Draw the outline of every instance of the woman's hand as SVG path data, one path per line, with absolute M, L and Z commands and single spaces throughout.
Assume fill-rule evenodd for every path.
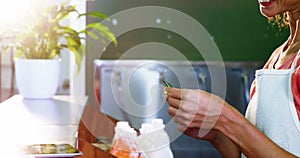
M 169 114 L 173 117 L 174 122 L 178 123 L 179 126 L 178 129 L 188 135 L 196 138 L 209 140 L 214 139 L 217 132 L 216 124 L 222 111 L 222 109 L 225 103 L 228 104 L 224 100 L 219 97 L 201 90 L 184 89 L 170 88 L 165 88 L 167 95 L 167 100 L 170 105 L 168 109 Z
M 180 131 L 189 136 L 200 139 L 210 141 L 216 148 L 224 158 L 236 158 L 240 157 L 240 152 L 238 148 L 228 137 L 224 135 L 220 129 L 225 126 L 219 121 L 220 119 L 221 113 L 225 113 L 223 106 L 229 107 L 226 109 L 233 109 L 230 105 L 221 98 L 217 96 L 207 92 L 200 90 L 185 89 L 169 88 L 165 88 L 167 96 L 167 100 L 170 105 L 168 109 L 169 114 L 173 117 L 174 122 L 178 123 Z
M 195 139 L 207 140 L 211 142 L 215 141 L 215 140 L 217 136 L 219 131 L 212 129 L 208 131 L 205 132 L 207 133 L 203 136 L 199 136 L 200 128 L 188 128 L 184 131 L 183 132 L 184 134 L 189 136 L 192 137 L 197 138 Z

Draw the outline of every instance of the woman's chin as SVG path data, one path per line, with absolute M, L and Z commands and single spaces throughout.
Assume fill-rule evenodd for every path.
M 279 13 L 272 11 L 274 10 L 268 10 L 264 8 L 260 8 L 260 11 L 262 15 L 269 18 L 273 17 Z

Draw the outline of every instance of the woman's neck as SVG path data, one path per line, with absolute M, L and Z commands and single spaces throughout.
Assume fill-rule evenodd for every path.
M 275 62 L 274 67 L 275 68 L 279 68 L 294 55 L 297 53 L 300 48 L 300 19 L 295 19 L 294 16 L 289 15 L 290 25 L 289 23 L 290 31 L 290 35 L 286 42 L 281 46 L 281 52 L 279 55 L 279 56 Z
M 289 46 L 290 46 L 299 41 L 300 41 L 300 13 L 296 12 L 298 13 L 293 13 L 289 12 L 288 14 L 290 23 L 289 25 L 290 29 L 290 35 L 289 40 L 287 44 Z
M 285 43 L 283 47 L 282 46 L 281 57 L 280 57 L 283 63 L 285 61 L 288 59 L 298 51 L 300 47 L 300 13 L 296 12 L 298 13 L 287 12 L 289 22 L 290 34 L 289 38 L 288 39 Z

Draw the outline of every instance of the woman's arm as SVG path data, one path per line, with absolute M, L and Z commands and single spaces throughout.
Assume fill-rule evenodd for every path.
M 227 137 L 220 132 L 218 132 L 218 134 L 215 140 L 211 140 L 210 142 L 218 151 L 222 156 L 224 158 L 240 158 L 241 156 L 241 152 L 237 146 Z
M 281 157 L 288 158 L 297 158 L 293 155 L 281 148 L 260 131 L 250 123 L 247 119 L 231 106 L 226 105 L 223 109 L 218 121 L 217 122 L 215 127 L 218 129 L 229 139 L 249 158 L 277 158 Z
M 216 148 L 220 152 L 223 157 L 240 157 L 240 152 L 243 152 L 247 157 L 260 158 L 286 157 L 284 158 L 295 157 L 272 142 L 272 141 L 256 128 L 239 112 L 221 98 L 210 93 L 200 90 L 179 89 L 173 88 L 166 88 L 167 95 L 167 100 L 169 104 L 169 113 L 173 118 L 174 121 L 179 124 L 179 130 L 185 131 L 185 134 L 201 139 L 209 140 Z

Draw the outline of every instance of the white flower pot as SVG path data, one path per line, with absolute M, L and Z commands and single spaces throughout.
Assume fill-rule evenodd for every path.
M 19 92 L 24 98 L 33 99 L 47 99 L 52 98 L 55 94 L 57 90 L 59 82 L 60 76 L 61 64 L 61 60 L 57 59 L 21 59 L 17 58 L 13 61 L 15 61 L 15 72 L 16 82 Z

